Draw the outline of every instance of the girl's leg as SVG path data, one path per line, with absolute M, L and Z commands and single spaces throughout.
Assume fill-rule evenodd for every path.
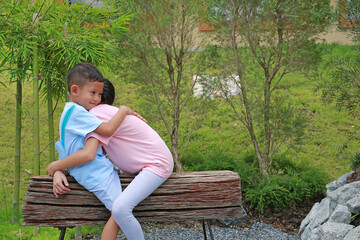
M 116 223 L 112 213 L 110 218 L 105 225 L 102 233 L 101 240 L 115 240 L 117 236 L 119 229 L 120 229 L 117 223 Z
M 142 170 L 133 180 L 120 195 L 115 201 L 112 209 L 112 213 L 116 222 L 120 227 L 124 233 L 128 240 L 139 240 L 144 239 L 143 233 L 140 224 L 134 216 L 132 212 L 134 207 L 136 206 L 147 197 L 163 183 L 166 179 L 159 176 L 147 170 Z

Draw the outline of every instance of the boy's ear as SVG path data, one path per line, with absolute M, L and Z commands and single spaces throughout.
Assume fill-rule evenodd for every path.
M 79 86 L 74 84 L 74 86 L 73 84 L 70 88 L 70 94 L 75 95 L 77 94 L 79 90 Z

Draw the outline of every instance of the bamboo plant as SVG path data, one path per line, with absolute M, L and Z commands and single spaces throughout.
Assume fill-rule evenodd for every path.
M 21 127 L 22 105 L 21 101 L 22 97 L 22 86 L 28 77 L 27 72 L 30 68 L 30 59 L 32 55 L 31 46 L 31 40 L 28 32 L 31 27 L 28 23 L 31 22 L 31 16 L 29 13 L 31 12 L 30 5 L 27 1 L 22 3 L 20 9 L 17 1 L 12 2 L 6 1 L 2 1 L 1 4 L 2 13 L 6 15 L 6 19 L 2 22 L 0 30 L 1 33 L 4 37 L 2 50 L 4 53 L 4 58 L 1 63 L 2 69 L 7 70 L 10 74 L 10 83 L 15 81 L 17 85 L 16 102 L 17 103 L 16 110 L 16 123 L 15 156 L 14 183 L 13 206 L 13 222 L 18 223 L 20 216 L 19 204 L 20 188 L 21 150 Z

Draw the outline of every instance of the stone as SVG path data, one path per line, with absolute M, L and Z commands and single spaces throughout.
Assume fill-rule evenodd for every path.
M 348 232 L 344 238 L 344 240 L 360 240 L 360 226 L 357 227 L 352 229 Z
M 324 198 L 320 203 L 316 203 L 313 207 L 310 212 L 301 224 L 299 234 L 301 235 L 301 239 L 307 239 L 310 237 L 311 233 L 312 230 L 325 222 L 329 219 L 331 212 L 332 214 L 332 209 L 330 209 L 330 199 L 328 198 Z
M 358 182 L 353 182 L 345 185 L 329 193 L 328 197 L 337 204 L 343 204 L 345 205 L 348 200 L 349 200 L 356 194 L 360 191 L 360 181 L 356 181 Z
M 327 193 L 327 194 L 335 190 L 344 185 L 344 183 L 342 182 L 336 181 L 334 181 L 326 185 Z
M 349 224 L 340 223 L 328 222 L 327 222 L 321 226 L 320 237 L 325 240 L 335 240 L 344 239 L 344 238 L 349 231 L 355 227 Z
M 338 182 L 344 183 L 351 174 L 355 172 L 353 171 L 346 173 L 342 175 L 342 176 L 337 179 Z
M 310 212 L 301 223 L 299 234 L 302 240 L 360 240 L 360 226 L 355 228 L 350 223 L 355 216 L 354 214 L 360 214 L 360 181 L 353 182 L 345 184 L 344 183 L 352 172 L 343 175 L 337 180 L 327 184 L 327 196 L 321 202 L 315 203 Z
M 347 223 L 351 222 L 348 220 L 350 219 L 352 215 L 347 206 L 340 204 L 334 209 L 334 210 L 331 215 L 329 219 L 329 222 L 343 223 Z
M 301 223 L 299 231 L 299 233 L 301 236 L 306 228 L 307 228 L 311 221 L 313 221 L 316 217 L 315 213 L 316 213 L 318 208 L 319 208 L 320 203 L 318 202 L 314 204 L 310 212 L 309 213 Z
M 351 213 L 352 213 L 356 214 L 360 212 L 360 193 L 358 193 L 346 203 L 346 205 Z
M 320 235 L 320 231 L 321 231 L 320 227 L 316 227 L 318 228 L 314 228 L 311 232 L 309 237 L 308 240 L 321 240 Z

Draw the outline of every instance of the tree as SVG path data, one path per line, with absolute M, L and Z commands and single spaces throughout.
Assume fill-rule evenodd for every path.
M 319 81 L 318 89 L 321 91 L 323 101 L 327 103 L 335 102 L 336 106 L 339 110 L 347 110 L 351 115 L 357 112 L 359 108 L 360 98 L 360 66 L 359 68 L 360 60 L 359 54 L 360 46 L 360 1 L 349 0 L 351 1 L 339 1 L 337 16 L 339 20 L 339 30 L 349 34 L 352 38 L 355 44 L 352 46 L 347 46 L 346 51 L 342 51 L 340 54 L 334 49 L 339 49 L 339 46 L 335 45 L 331 45 L 324 50 L 324 62 L 319 70 L 314 73 L 314 78 Z M 349 131 L 347 140 L 340 144 L 339 152 L 341 156 L 347 156 L 348 144 L 350 140 L 357 139 L 359 132 L 359 128 L 355 127 L 352 131 Z M 354 170 L 359 171 L 359 158 L 360 154 L 356 153 L 351 159 Z
M 155 1 L 140 0 L 124 1 L 118 0 L 117 3 L 128 12 L 132 14 L 133 18 L 130 22 L 130 31 L 127 32 L 127 36 L 119 46 L 128 54 L 133 54 L 127 56 L 128 61 L 123 69 L 118 72 L 126 71 L 126 68 L 131 68 L 135 72 L 134 76 L 127 75 L 126 78 L 132 77 L 147 87 L 149 95 L 153 97 L 153 102 L 157 105 L 157 110 L 171 140 L 171 149 L 177 171 L 183 171 L 183 167 L 181 162 L 181 158 L 189 142 L 193 130 L 196 126 L 199 119 L 199 112 L 203 105 L 203 99 L 194 99 L 192 92 L 196 81 L 191 80 L 193 75 L 198 75 L 202 68 L 194 63 L 199 50 L 205 40 L 200 37 L 196 37 L 195 32 L 198 27 L 199 17 L 200 1 L 182 0 L 167 0 Z M 179 129 L 188 127 L 187 134 L 183 143 L 179 143 Z M 184 122 L 184 118 L 192 118 L 192 123 L 186 126 L 180 124 Z
M 0 24 L 0 34 L 3 44 L 0 49 L 5 57 L 1 64 L 4 70 L 10 72 L 11 80 L 17 82 L 17 115 L 15 160 L 14 199 L 14 221 L 19 220 L 19 193 L 20 171 L 20 153 L 21 113 L 21 95 L 22 85 L 28 78 L 32 69 L 34 84 L 34 119 L 38 121 L 38 104 L 39 92 L 43 89 L 44 97 L 48 101 L 49 123 L 49 142 L 52 160 L 54 160 L 54 139 L 52 115 L 54 110 L 52 102 L 53 98 L 58 101 L 61 96 L 66 96 L 67 89 L 64 76 L 73 65 L 82 61 L 90 62 L 98 66 L 103 66 L 109 63 L 113 51 L 115 38 L 124 30 L 123 26 L 126 22 L 127 16 L 120 13 L 112 7 L 105 7 L 100 10 L 87 5 L 76 4 L 72 6 L 59 2 L 49 1 L 1 1 L 2 16 L 6 19 Z M 33 174 L 40 175 L 40 144 L 38 140 L 39 127 L 34 120 L 35 150 L 34 170 Z M 107 20 L 111 17 L 116 18 L 110 24 Z
M 329 26 L 331 19 L 330 0 L 309 1 L 291 0 L 272 0 L 268 1 L 256 0 L 234 1 L 207 1 L 208 19 L 216 29 L 217 40 L 221 45 L 221 50 L 214 54 L 214 46 L 208 57 L 218 63 L 218 80 L 211 84 L 213 88 L 217 88 L 229 102 L 239 120 L 247 128 L 259 163 L 261 174 L 268 175 L 274 154 L 285 144 L 289 146 L 299 143 L 303 134 L 304 118 L 299 112 L 276 91 L 279 85 L 287 74 L 301 70 L 316 63 L 315 43 L 318 35 L 324 31 Z M 239 87 L 241 93 L 236 96 L 229 94 L 228 87 L 232 83 Z
M 1 4 L 2 14 L 6 16 L 5 20 L 0 24 L 0 32 L 3 37 L 1 50 L 4 56 L 1 66 L 3 66 L 3 71 L 8 71 L 10 74 L 10 83 L 16 82 L 17 86 L 16 99 L 16 126 L 15 133 L 16 137 L 15 142 L 15 156 L 14 183 L 13 206 L 13 217 L 12 221 L 16 224 L 19 220 L 20 216 L 19 206 L 20 184 L 21 150 L 21 136 L 22 96 L 22 87 L 23 85 L 29 77 L 28 71 L 31 69 L 32 45 L 31 47 L 32 37 L 28 32 L 31 25 L 33 9 L 31 3 L 27 2 L 21 5 L 21 9 L 17 3 L 10 4 L 8 1 L 2 1 Z M 21 18 L 13 17 L 21 15 Z
M 353 57 L 343 54 L 340 56 L 335 55 L 329 47 L 328 52 L 329 58 L 325 60 L 324 69 L 326 70 L 316 76 L 322 80 L 319 87 L 322 91 L 323 100 L 330 102 L 335 101 L 338 108 L 340 109 L 344 108 L 352 112 L 357 108 L 360 101 L 360 87 L 359 78 L 360 70 L 359 65 L 360 61 L 360 57 L 357 55 Z M 339 30 L 346 32 L 353 38 L 355 45 L 352 47 L 355 52 L 359 52 L 360 44 L 360 1 L 340 1 L 338 8 Z

